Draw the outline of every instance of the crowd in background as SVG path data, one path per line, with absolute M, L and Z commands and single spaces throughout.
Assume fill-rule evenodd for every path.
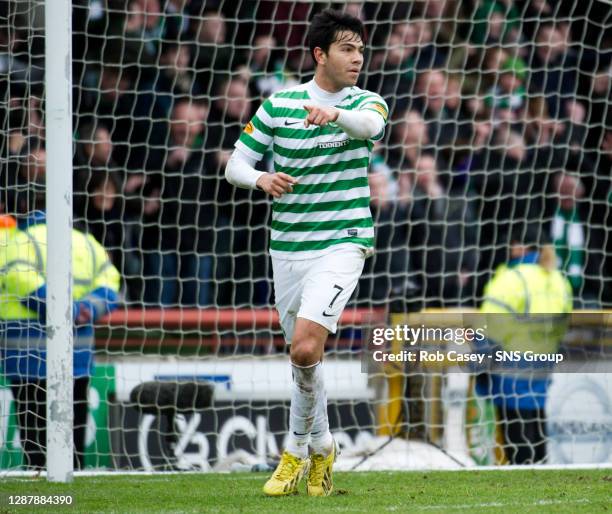
M 571 1 L 429 0 L 425 2 L 352 3 L 339 6 L 364 19 L 368 34 L 365 64 L 359 86 L 381 93 L 389 105 L 391 117 L 384 140 L 376 145 L 370 170 L 371 206 L 377 228 L 377 253 L 368 260 L 356 300 L 366 304 L 409 300 L 419 306 L 477 305 L 494 268 L 505 261 L 514 223 L 537 223 L 543 239 L 556 245 L 559 264 L 571 280 L 577 307 L 597 308 L 612 304 L 611 192 L 612 150 L 612 32 L 606 3 L 578 5 Z M 272 303 L 271 272 L 266 253 L 271 201 L 261 192 L 236 189 L 224 180 L 224 168 L 238 136 L 262 100 L 274 92 L 310 79 L 314 67 L 304 42 L 310 16 L 328 4 L 261 1 L 215 2 L 180 0 L 75 0 L 73 17 L 74 181 L 74 224 L 94 235 L 107 249 L 123 277 L 126 302 L 151 306 L 263 306 Z M 21 215 L 44 207 L 44 23 L 41 3 L 0 1 L 0 210 Z M 272 158 L 266 158 L 260 169 L 273 170 Z

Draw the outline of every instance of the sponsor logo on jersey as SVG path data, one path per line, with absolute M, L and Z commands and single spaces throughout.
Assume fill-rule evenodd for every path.
M 245 133 L 249 134 L 249 135 L 253 133 L 254 129 L 253 123 L 251 122 L 250 122 L 245 126 L 244 131 Z
M 336 148 L 338 148 L 347 145 L 349 142 L 348 138 L 344 140 L 340 141 L 335 141 L 319 143 L 318 146 L 319 149 Z

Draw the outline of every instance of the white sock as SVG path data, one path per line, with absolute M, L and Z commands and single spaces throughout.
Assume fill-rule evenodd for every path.
M 327 407 L 327 397 L 323 377 L 322 363 L 319 367 L 320 368 L 321 378 L 316 382 L 315 401 L 315 415 L 314 422 L 311 433 L 311 441 L 310 445 L 314 453 L 318 454 L 327 455 L 332 451 L 333 441 L 332 435 L 329 429 L 329 425 Z
M 307 367 L 302 367 L 292 364 L 292 373 L 293 379 L 291 391 L 290 417 L 289 420 L 289 435 L 286 450 L 291 454 L 300 458 L 306 458 L 308 455 L 308 445 L 315 417 L 316 393 L 318 387 L 317 383 L 321 380 L 322 376 L 320 362 Z

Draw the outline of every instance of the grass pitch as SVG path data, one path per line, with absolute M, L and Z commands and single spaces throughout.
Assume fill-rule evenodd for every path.
M 219 474 L 180 474 L 176 475 L 78 477 L 69 485 L 48 483 L 45 479 L 6 478 L 0 481 L 0 513 L 19 512 L 116 513 L 233 513 L 237 512 L 280 513 L 301 513 L 368 512 L 506 512 L 511 510 L 522 514 L 532 512 L 612 512 L 612 470 L 513 470 L 505 471 L 413 472 L 371 472 L 335 473 L 335 493 L 327 498 L 309 498 L 305 493 L 305 483 L 300 484 L 300 494 L 288 497 L 266 498 L 260 490 L 268 475 L 259 473 Z M 73 495 L 73 506 L 17 506 L 9 504 L 9 495 Z

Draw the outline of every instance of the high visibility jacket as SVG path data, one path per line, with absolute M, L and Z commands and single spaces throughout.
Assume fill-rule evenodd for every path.
M 0 331 L 2 335 L 3 367 L 6 376 L 21 380 L 46 378 L 46 288 L 47 248 L 46 227 L 45 223 L 37 223 L 24 230 L 0 231 L 0 273 Z M 72 230 L 73 288 L 73 317 L 76 321 L 80 308 L 85 307 L 91 314 L 91 322 L 74 327 L 74 377 L 88 376 L 91 372 L 94 343 L 93 321 L 117 308 L 120 279 L 119 273 L 109 260 L 106 251 L 92 236 Z
M 558 269 L 550 271 L 537 264 L 522 263 L 514 266 L 501 265 L 484 289 L 484 301 L 480 309 L 486 316 L 488 342 L 503 351 L 535 352 L 545 354 L 553 354 L 557 351 L 566 331 L 567 315 L 572 311 L 572 289 L 570 283 Z M 486 388 L 480 385 L 478 393 L 492 395 L 494 403 L 516 409 L 537 410 L 545 407 L 546 395 L 550 380 L 546 372 L 554 366 L 549 362 L 517 362 L 509 360 L 501 364 L 510 371 L 491 375 Z

